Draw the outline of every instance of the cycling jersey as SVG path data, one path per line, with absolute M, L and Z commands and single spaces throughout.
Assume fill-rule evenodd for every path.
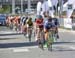
M 20 18 L 21 17 L 17 16 L 15 17 L 15 21 L 17 24 L 20 23 Z
M 42 18 L 38 19 L 38 17 L 35 21 L 35 22 L 37 26 L 37 27 L 42 28 L 43 26 L 43 19 Z
M 24 26 L 26 24 L 26 20 L 29 19 L 27 17 L 23 17 L 21 18 L 21 22 Z
M 47 19 L 44 23 L 44 27 L 45 29 L 49 29 L 55 26 L 52 22 L 53 21 L 49 22 Z
M 31 25 L 32 27 L 33 23 L 32 21 L 28 19 L 26 22 L 30 27 Z

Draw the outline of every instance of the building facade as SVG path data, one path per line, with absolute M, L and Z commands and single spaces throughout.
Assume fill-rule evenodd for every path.
M 0 0 L 0 5 L 12 5 L 12 0 Z M 44 0 L 30 0 L 32 6 L 35 7 L 38 1 L 42 1 L 41 2 Z M 20 6 L 21 4 L 21 0 L 15 0 L 15 4 L 16 6 Z M 23 0 L 22 2 L 24 7 L 24 5 L 27 6 L 28 4 L 28 0 Z
M 28 7 L 28 0 L 14 0 L 14 4 L 15 4 L 14 6 L 15 10 L 16 8 L 21 10 L 23 8 L 22 12 L 23 11 L 24 13 L 25 9 L 29 8 Z M 0 0 L 0 7 L 3 6 L 1 7 L 6 6 L 8 6 L 6 5 L 10 6 L 11 12 L 13 11 L 12 8 L 13 5 L 12 4 L 13 0 Z M 35 9 L 36 9 L 37 2 L 39 1 L 43 2 L 43 0 L 30 0 L 30 8 Z
M 0 0 L 0 4 L 3 5 L 12 5 L 12 0 Z M 32 6 L 36 6 L 37 2 L 39 1 L 43 2 L 45 0 L 30 0 Z M 21 0 L 15 0 L 15 5 L 21 5 Z M 28 0 L 23 0 L 23 5 L 27 5 L 28 4 Z M 68 0 L 63 0 L 66 2 Z
M 28 0 L 14 0 L 14 5 L 15 3 L 14 7 L 15 5 L 15 10 L 16 8 L 21 10 L 23 7 L 23 10 L 21 11 L 26 11 L 24 10 L 28 8 Z M 0 0 L 0 6 L 2 6 L 2 7 L 7 5 L 11 6 L 10 7 L 12 13 L 12 4 L 13 0 Z M 43 2 L 45 0 L 30 0 L 30 8 L 35 9 L 36 9 L 37 3 L 39 1 Z M 68 1 L 66 0 L 65 0 L 63 1 Z

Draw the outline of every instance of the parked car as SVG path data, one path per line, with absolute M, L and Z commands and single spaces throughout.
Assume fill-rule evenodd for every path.
M 2 14 L 0 14 L 0 25 L 6 25 L 6 15 Z

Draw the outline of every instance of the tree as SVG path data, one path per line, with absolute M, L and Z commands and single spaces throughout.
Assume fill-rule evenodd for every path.
M 0 13 L 10 13 L 10 8 L 12 8 L 8 5 L 4 5 L 4 7 L 3 5 L 1 9 L 0 7 Z

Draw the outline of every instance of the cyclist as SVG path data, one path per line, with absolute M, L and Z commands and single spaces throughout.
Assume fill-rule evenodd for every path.
M 26 20 L 27 27 L 32 27 L 33 25 L 32 18 L 31 17 Z
M 32 33 L 31 27 L 32 28 L 33 28 L 33 24 L 32 19 L 30 16 L 26 21 L 27 33 L 31 32 Z M 27 35 L 28 37 L 28 34 Z
M 21 32 L 24 33 L 25 36 L 26 30 L 26 21 L 28 18 L 29 17 L 24 17 L 24 15 L 21 19 Z
M 56 37 L 58 40 L 59 37 L 58 32 L 59 22 L 57 18 L 55 16 L 53 19 L 55 26 L 55 31 Z
M 9 25 L 10 29 L 13 29 L 13 25 L 14 17 L 10 16 L 8 20 L 9 20 Z
M 35 20 L 36 32 L 36 40 L 39 44 L 39 47 L 41 43 L 40 40 L 40 32 L 43 31 L 43 19 L 41 15 L 37 15 L 37 18 Z
M 44 27 L 45 37 L 45 42 L 47 42 L 49 33 L 50 31 L 48 30 L 54 30 L 55 25 L 52 23 L 52 17 L 50 16 L 49 15 L 47 19 L 44 23 Z
M 15 28 L 15 29 L 17 32 L 20 24 L 20 16 L 15 16 L 14 22 Z
M 8 16 L 6 20 L 6 25 L 9 26 L 10 24 L 10 16 Z

